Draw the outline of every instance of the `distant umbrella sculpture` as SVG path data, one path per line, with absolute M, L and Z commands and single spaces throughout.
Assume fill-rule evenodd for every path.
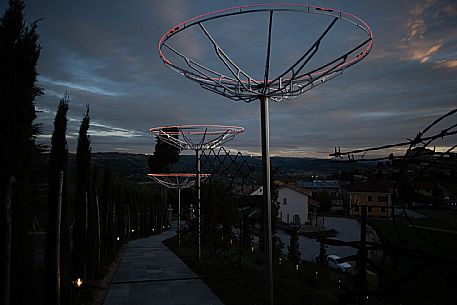
M 177 222 L 178 244 L 180 247 L 181 243 L 181 190 L 192 187 L 195 183 L 196 173 L 152 173 L 147 175 L 152 178 L 155 182 L 170 189 L 178 189 L 178 205 Z M 200 174 L 201 178 L 205 178 L 209 177 L 209 174 Z
M 167 66 L 191 80 L 196 82 L 203 88 L 236 101 L 252 102 L 258 100 L 261 107 L 261 123 L 263 182 L 264 221 L 265 235 L 264 239 L 266 268 L 265 272 L 266 304 L 273 304 L 272 243 L 271 220 L 270 161 L 269 154 L 269 115 L 268 104 L 269 100 L 278 102 L 284 99 L 291 99 L 341 74 L 344 69 L 355 64 L 364 58 L 370 52 L 373 42 L 373 36 L 370 27 L 361 19 L 351 14 L 332 9 L 300 4 L 278 3 L 276 4 L 256 4 L 232 7 L 202 14 L 174 26 L 163 35 L 158 44 L 160 57 Z M 210 32 L 209 27 L 217 27 L 217 22 L 222 22 L 227 19 L 233 19 L 235 24 L 240 21 L 239 16 L 254 18 L 259 18 L 259 14 L 265 15 L 268 21 L 265 62 L 261 80 L 251 76 L 251 71 L 241 69 L 234 60 L 228 55 Z M 302 48 L 303 41 L 298 41 L 296 47 L 301 49 L 297 59 L 274 77 L 270 77 L 270 70 L 272 42 L 273 15 L 278 19 L 287 13 L 292 20 L 298 14 L 318 15 L 327 18 L 331 21 L 307 50 Z M 177 49 L 184 45 L 179 39 L 189 31 L 195 43 L 197 33 L 206 38 L 206 44 L 211 47 L 225 72 L 220 72 L 213 68 L 213 63 L 204 65 Z M 337 24 L 349 25 L 361 38 L 345 34 L 345 41 L 355 44 L 346 50 L 325 60 L 324 63 L 315 64 L 312 59 L 319 59 L 323 56 L 318 52 L 332 29 Z M 251 43 L 249 39 L 241 40 L 237 43 L 245 43 L 246 47 L 236 51 L 246 52 L 256 47 L 256 43 Z M 281 30 L 281 40 L 288 36 L 295 28 Z M 239 34 L 249 31 L 251 27 L 247 27 L 240 30 Z M 249 58 L 248 67 L 258 58 Z M 337 32 L 336 38 L 341 38 L 341 34 Z
M 238 134 L 244 131 L 244 127 L 235 126 L 213 125 L 178 125 L 174 126 L 156 127 L 149 130 L 164 142 L 175 147 L 179 148 L 179 150 L 194 150 L 196 157 L 196 180 L 197 202 L 198 242 L 198 260 L 201 261 L 201 197 L 200 193 L 201 185 L 201 180 L 202 174 L 205 178 L 207 175 L 201 173 L 201 163 L 200 158 L 201 151 L 205 150 L 214 149 L 231 140 Z

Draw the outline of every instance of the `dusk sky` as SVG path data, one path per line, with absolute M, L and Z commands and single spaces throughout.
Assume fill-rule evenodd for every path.
M 157 44 L 161 36 L 171 27 L 201 13 L 227 7 L 255 3 L 247 0 L 229 1 L 222 0 L 106 1 L 75 1 L 27 0 L 25 12 L 27 21 L 43 18 L 37 25 L 42 49 L 38 65 L 38 83 L 46 93 L 35 101 L 39 111 L 37 123 L 43 123 L 43 133 L 38 140 L 45 143 L 49 142 L 54 116 L 60 99 L 67 91 L 70 97 L 68 140 L 70 151 L 75 150 L 79 126 L 86 104 L 91 106 L 91 122 L 92 150 L 143 153 L 153 153 L 155 141 L 148 129 L 156 126 L 190 124 L 242 125 L 246 130 L 227 145 L 230 149 L 260 155 L 260 107 L 258 102 L 235 102 L 205 90 L 163 64 L 158 55 Z M 344 71 L 342 75 L 292 100 L 270 104 L 271 152 L 275 155 L 303 157 L 327 157 L 336 145 L 349 149 L 395 143 L 412 137 L 437 117 L 457 107 L 457 2 L 436 0 L 402 1 L 327 1 L 299 2 L 336 9 L 357 15 L 371 27 L 374 37 L 374 48 L 365 59 Z M 254 55 L 255 49 L 265 53 L 265 39 L 259 33 L 267 31 L 267 22 L 246 16 L 241 22 L 227 20 L 227 26 L 215 23 L 211 31 L 235 58 L 261 76 L 263 57 Z M 324 30 L 331 19 L 299 14 L 305 23 L 290 27 L 294 19 L 274 22 L 273 45 L 277 58 L 272 58 L 275 67 L 281 68 L 309 47 L 318 32 Z M 212 46 L 195 37 L 196 33 L 189 31 L 175 45 L 190 57 L 202 63 L 211 63 Z M 329 39 L 319 53 L 342 54 L 353 38 L 349 28 L 346 36 L 342 27 L 333 39 Z M 444 147 L 455 142 L 455 137 L 435 144 Z M 1 1 L 0 8 L 3 13 L 7 1 Z M 445 121 L 441 127 L 452 125 Z

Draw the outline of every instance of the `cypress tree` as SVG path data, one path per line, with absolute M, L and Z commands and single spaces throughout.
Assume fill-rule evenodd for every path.
M 75 197 L 74 203 L 75 213 L 75 221 L 73 231 L 74 248 L 73 251 L 73 266 L 74 270 L 73 275 L 73 279 L 80 278 L 86 280 L 87 262 L 87 238 L 86 223 L 88 207 L 90 181 L 90 163 L 91 153 L 90 138 L 88 134 L 89 124 L 90 126 L 89 106 L 85 106 L 87 107 L 81 123 L 79 132 L 76 159 Z
M 301 253 L 299 250 L 298 233 L 299 232 L 295 230 L 291 233 L 290 242 L 290 243 L 288 247 L 288 260 L 294 264 L 295 265 L 299 264 L 300 262 L 300 257 Z
M 58 198 L 59 194 L 60 170 L 64 172 L 64 180 L 62 196 L 61 220 L 61 262 L 68 258 L 70 249 L 68 226 L 67 189 L 67 174 L 68 150 L 66 138 L 67 124 L 67 116 L 69 97 L 67 93 L 60 101 L 54 121 L 54 130 L 52 135 L 49 168 L 48 208 L 46 260 L 46 274 L 47 278 L 46 293 L 46 300 L 47 304 L 55 304 L 56 276 L 55 278 L 56 270 L 56 227 Z M 68 268 L 68 260 L 65 264 L 61 264 L 61 278 L 66 278 L 60 282 L 64 284 L 69 283 L 68 272 L 62 272 Z M 69 287 L 61 287 L 64 289 Z
M 161 140 L 160 137 L 156 137 L 156 141 L 155 150 L 154 154 L 150 156 L 149 161 L 150 173 L 160 173 L 169 172 L 169 166 L 175 163 L 179 160 L 180 149 Z M 179 128 L 173 127 L 171 128 L 165 128 L 163 132 L 170 132 L 177 133 Z M 171 136 L 178 138 L 178 134 Z
M 36 22 L 26 25 L 24 18 L 24 3 L 19 0 L 14 1 L 10 0 L 9 6 L 0 20 L 0 161 L 0 252 L 1 270 L 0 295 L 4 296 L 10 294 L 10 303 L 15 304 L 29 304 L 31 300 L 33 272 L 32 255 L 28 233 L 32 223 L 31 204 L 30 169 L 36 148 L 34 138 L 39 132 L 39 126 L 32 124 L 36 116 L 34 102 L 36 96 L 42 95 L 42 90 L 35 85 L 37 75 L 36 66 L 40 53 Z M 6 191 L 8 187 L 8 181 L 16 181 L 11 198 L 12 213 L 11 248 L 11 265 L 3 256 L 5 252 L 5 243 L 9 229 L 5 230 L 5 215 Z M 11 293 L 7 292 L 7 283 L 2 280 L 6 279 L 7 265 L 10 266 Z
M 110 167 L 105 167 L 103 176 L 102 187 L 100 196 L 101 210 L 102 220 L 101 218 L 102 226 L 102 231 L 103 241 L 102 248 L 103 260 L 106 260 L 114 249 L 116 240 L 114 223 L 113 222 L 113 217 L 115 217 L 114 199 L 113 192 L 112 172 Z

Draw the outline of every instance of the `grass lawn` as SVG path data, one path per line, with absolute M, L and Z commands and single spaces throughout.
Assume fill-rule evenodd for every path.
M 397 292 L 402 304 L 457 304 L 457 283 L 456 279 L 457 271 L 457 234 L 426 230 L 414 228 L 408 219 L 397 217 L 395 221 L 387 220 L 369 220 L 369 224 L 375 228 L 381 239 L 394 243 L 400 242 L 407 251 L 400 251 L 389 256 L 383 269 L 392 281 L 384 277 L 380 278 L 380 284 L 382 288 L 393 289 Z M 449 215 L 447 211 L 429 210 L 430 215 L 436 215 L 433 219 L 414 220 L 414 224 L 437 228 L 452 229 L 452 216 L 456 222 L 455 216 Z
M 425 209 L 423 210 L 419 210 L 419 212 L 429 217 L 428 219 L 413 220 L 419 225 L 427 226 L 431 227 L 457 231 L 457 211 L 444 210 L 430 209 Z
M 177 246 L 176 237 L 165 241 L 165 244 L 198 274 L 202 277 L 207 284 L 219 297 L 225 305 L 249 305 L 264 304 L 264 286 L 263 253 L 257 252 L 252 253 L 248 248 L 243 255 L 241 269 L 238 264 L 237 247 L 228 250 L 232 253 L 222 260 L 223 255 L 208 252 L 208 250 L 202 252 L 203 257 L 200 265 L 196 260 L 196 247 L 189 242 L 182 243 L 181 248 Z M 293 305 L 305 304 L 309 305 L 332 304 L 338 304 L 338 296 L 343 292 L 338 287 L 338 275 L 334 272 L 327 269 L 323 269 L 313 264 L 301 265 L 298 273 L 291 263 L 283 260 L 281 264 L 274 264 L 274 292 L 275 304 Z

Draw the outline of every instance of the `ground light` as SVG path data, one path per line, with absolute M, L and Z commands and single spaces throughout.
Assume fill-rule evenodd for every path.
M 73 280 L 74 285 L 78 288 L 82 287 L 83 283 L 83 282 L 81 278 L 77 278 L 74 282 Z

